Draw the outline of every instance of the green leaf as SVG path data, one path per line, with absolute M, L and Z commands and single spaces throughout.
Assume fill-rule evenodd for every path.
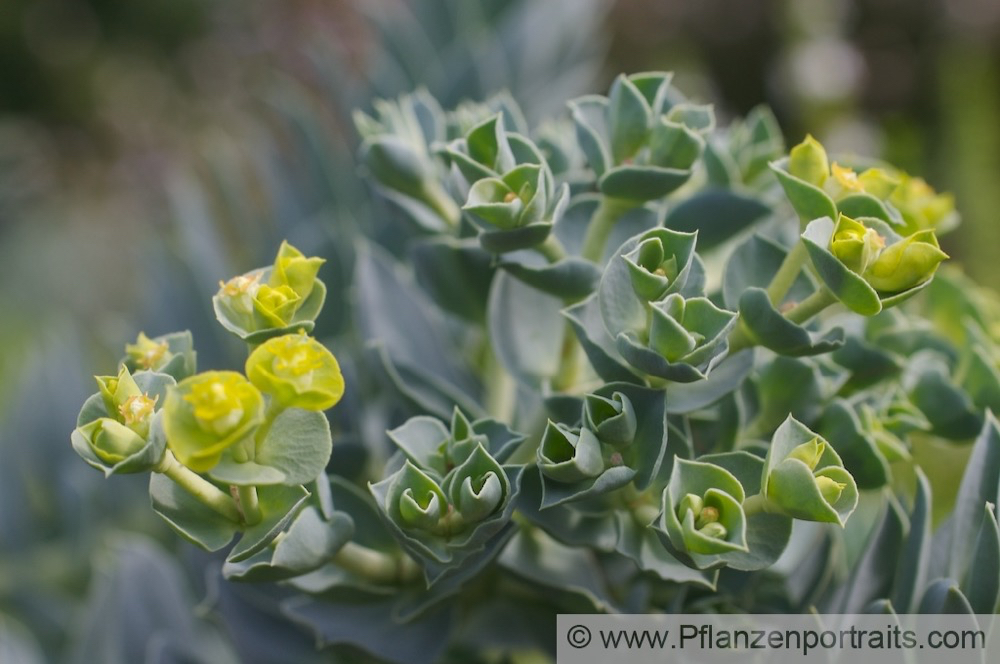
M 943 578 L 936 580 L 927 587 L 916 610 L 920 614 L 935 615 L 974 614 L 973 610 L 968 600 L 952 579 Z
M 646 140 L 652 120 L 651 110 L 645 98 L 630 80 L 623 75 L 619 75 L 615 80 L 610 90 L 608 104 L 608 121 L 610 128 L 610 144 L 613 162 L 619 164 L 635 156 Z
M 861 611 L 873 601 L 887 596 L 891 590 L 904 540 L 905 517 L 894 500 L 889 499 L 886 503 L 881 517 L 871 532 L 870 539 L 859 561 L 854 565 L 847 583 L 839 588 L 831 604 L 831 613 L 857 613 Z
M 595 95 L 590 95 L 569 102 L 570 111 L 576 130 L 577 140 L 591 168 L 599 179 L 613 163 L 604 138 L 609 134 L 606 117 L 608 102 L 606 98 Z
M 281 484 L 292 486 L 308 483 L 317 477 L 325 468 L 332 450 L 332 440 L 328 421 L 322 413 L 295 408 L 290 408 L 278 415 L 263 441 L 259 444 L 254 461 L 244 464 L 226 462 L 212 469 L 210 476 L 220 482 L 239 485 L 256 485 Z
M 688 181 L 692 173 L 690 169 L 670 168 L 651 166 L 616 166 L 605 172 L 598 182 L 600 192 L 610 198 L 644 202 L 658 199 L 672 192 Z
M 909 518 L 910 528 L 903 546 L 897 567 L 892 596 L 892 603 L 904 613 L 915 612 L 919 594 L 926 584 L 930 561 L 932 524 L 931 517 L 932 498 L 930 485 L 922 470 L 917 466 L 916 471 L 917 482 L 913 508 Z
M 618 381 L 639 382 L 640 380 L 620 356 L 614 343 L 604 325 L 600 310 L 597 294 L 593 294 L 582 302 L 563 310 L 562 314 L 569 322 L 591 365 L 601 378 L 609 382 Z
M 824 438 L 831 443 L 843 461 L 845 467 L 855 479 L 859 489 L 874 489 L 885 485 L 890 479 L 889 463 L 871 439 L 863 434 L 861 423 L 856 414 L 847 402 L 842 399 L 834 399 L 825 409 L 816 430 Z
M 239 562 L 245 560 L 261 550 L 273 541 L 276 536 L 287 526 L 305 504 L 310 494 L 301 486 L 274 485 L 257 488 L 260 509 L 263 518 L 259 523 L 245 528 L 242 536 L 227 557 L 227 562 Z
M 592 293 L 600 280 L 601 273 L 598 267 L 589 261 L 571 256 L 550 265 L 538 252 L 506 253 L 500 260 L 500 266 L 523 282 L 541 291 L 570 302 L 581 300 Z
M 909 396 L 914 405 L 924 414 L 932 426 L 932 432 L 936 435 L 953 440 L 962 441 L 975 437 L 984 427 L 984 418 L 982 412 L 972 402 L 971 398 L 955 384 L 951 377 L 948 365 L 929 351 L 911 356 L 907 369 L 908 375 L 916 377 L 912 381 Z
M 551 232 L 553 225 L 551 221 L 539 221 L 517 228 L 509 230 L 485 231 L 480 233 L 479 240 L 483 249 L 489 253 L 500 254 L 521 250 L 537 246 L 546 240 Z
M 426 416 L 417 416 L 409 419 L 402 425 L 387 432 L 388 438 L 415 464 L 420 467 L 433 470 L 443 476 L 446 470 L 440 462 L 442 448 L 447 442 L 451 434 L 439 419 Z
M 565 504 L 584 500 L 605 494 L 620 488 L 631 482 L 636 475 L 636 471 L 625 466 L 618 466 L 606 469 L 598 476 L 571 483 L 567 483 L 553 480 L 543 474 L 541 501 L 539 505 L 539 510 L 545 510 Z
M 654 479 L 664 472 L 663 465 L 666 458 L 667 443 L 666 414 L 666 404 L 663 391 L 627 383 L 608 383 L 595 391 L 596 395 L 611 399 L 617 392 L 628 399 L 636 415 L 635 432 L 630 446 L 623 451 L 628 464 L 637 471 L 633 481 L 637 489 L 641 491 L 646 489 Z
M 824 217 L 832 219 L 837 218 L 837 209 L 832 199 L 821 189 L 812 184 L 791 175 L 786 171 L 787 165 L 787 159 L 784 159 L 771 163 L 770 167 L 777 177 L 788 199 L 802 221 L 807 222 Z
M 728 309 L 737 310 L 745 290 L 752 287 L 766 289 L 788 253 L 788 249 L 761 235 L 755 233 L 735 249 L 727 261 L 723 278 L 723 301 Z M 816 289 L 804 272 L 797 277 L 784 301 L 801 301 Z
M 833 221 L 828 216 L 810 222 L 802 236 L 817 274 L 825 285 L 843 304 L 856 313 L 866 316 L 877 314 L 882 310 L 882 303 L 876 291 L 860 276 L 849 269 L 829 251 L 830 240 L 834 227 Z
M 986 503 L 983 507 L 982 521 L 976 538 L 972 556 L 960 587 L 967 598 L 974 612 L 978 614 L 991 614 L 995 613 L 1000 595 L 1000 532 L 992 503 Z
M 438 236 L 415 243 L 409 251 L 417 282 L 433 299 L 436 304 L 470 322 L 479 323 L 485 320 L 487 295 L 495 271 L 490 254 L 482 250 L 476 238 L 458 239 Z
M 488 312 L 490 335 L 498 358 L 505 369 L 520 382 L 530 385 L 538 385 L 554 376 L 557 372 L 564 327 L 564 323 L 559 312 L 562 306 L 560 300 L 531 288 L 507 274 L 499 274 L 495 279 L 490 296 Z
M 152 473 L 150 477 L 149 489 L 153 510 L 158 514 L 180 535 L 194 544 L 208 551 L 216 551 L 227 545 L 239 530 L 237 525 L 201 503 L 185 490 L 164 475 Z
M 758 402 L 758 412 L 753 422 L 754 431 L 769 432 L 779 425 L 790 414 L 800 421 L 812 421 L 820 414 L 823 401 L 823 379 L 815 365 L 808 361 L 779 356 L 767 364 L 760 368 L 756 376 L 755 384 Z
M 718 571 L 699 570 L 693 569 L 676 558 L 662 545 L 657 531 L 643 524 L 639 524 L 631 514 L 615 512 L 615 520 L 618 530 L 616 550 L 633 561 L 641 571 L 649 572 L 666 581 L 682 584 L 689 584 L 709 590 L 715 590 L 718 579 Z
M 737 389 L 749 375 L 754 365 L 754 349 L 748 349 L 726 358 L 715 367 L 705 380 L 684 384 L 678 383 L 668 384 L 665 389 L 666 397 L 666 411 L 671 414 L 683 414 L 690 413 L 710 405 Z
M 982 522 L 982 509 L 988 503 L 996 506 L 1000 484 L 1000 425 L 992 413 L 987 413 L 985 423 L 975 443 L 960 485 L 953 515 L 953 526 L 948 571 L 950 578 L 961 579 L 968 568 L 970 558 L 976 549 L 976 541 Z
M 724 188 L 711 187 L 702 190 L 679 202 L 669 209 L 664 222 L 666 228 L 684 232 L 698 232 L 698 248 L 702 251 L 708 250 L 734 237 L 772 212 L 771 208 L 756 198 Z
M 839 348 L 844 342 L 843 328 L 835 327 L 822 334 L 814 333 L 789 320 L 774 308 L 770 301 L 766 291 L 760 288 L 750 287 L 745 290 L 739 302 L 740 320 L 759 344 L 782 355 L 793 356 L 803 356 L 823 354 Z
M 878 198 L 866 193 L 856 193 L 844 197 L 836 202 L 837 207 L 839 212 L 853 219 L 864 218 L 876 218 L 891 224 L 897 224 L 900 220 L 894 219 L 883 203 Z

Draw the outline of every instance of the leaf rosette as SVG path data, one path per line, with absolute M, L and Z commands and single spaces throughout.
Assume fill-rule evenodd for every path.
M 632 443 L 636 435 L 637 427 L 637 418 L 635 410 L 629 397 L 616 390 L 609 398 L 598 394 L 587 394 L 584 400 L 583 418 L 585 427 L 591 431 L 601 442 L 617 448 L 625 447 Z
M 212 299 L 217 319 L 228 330 L 250 344 L 258 344 L 270 338 L 298 331 L 312 332 L 315 319 L 322 307 L 326 294 L 325 284 L 316 277 L 324 259 L 316 257 L 306 257 L 297 249 L 283 241 L 273 266 L 252 271 L 220 283 L 220 289 Z
M 670 88 L 671 74 L 659 72 L 617 77 L 607 97 L 591 95 L 570 102 L 571 114 L 576 126 L 578 140 L 598 181 L 598 189 L 606 196 L 638 204 L 663 197 L 687 182 L 706 145 L 702 134 L 714 127 L 714 115 L 711 107 L 689 104 Z
M 166 393 L 176 382 L 170 375 L 147 371 L 138 372 L 133 376 L 124 365 L 118 375 L 97 377 L 99 391 L 86 400 L 78 417 L 77 426 L 70 438 L 74 449 L 88 464 L 102 471 L 105 475 L 147 472 L 156 467 L 162 459 L 166 448 L 159 406 L 163 404 Z
M 209 471 L 218 463 L 225 451 L 250 439 L 264 419 L 264 400 L 261 392 L 241 374 L 229 371 L 209 371 L 187 378 L 168 390 L 164 406 L 164 428 L 169 448 L 184 465 L 197 472 Z

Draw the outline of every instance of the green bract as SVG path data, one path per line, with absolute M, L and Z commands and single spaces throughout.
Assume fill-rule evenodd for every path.
M 600 475 L 604 469 L 600 442 L 593 432 L 587 429 L 575 432 L 550 421 L 545 430 L 537 453 L 539 470 L 547 477 L 560 482 L 576 482 Z
M 901 292 L 928 281 L 933 275 L 940 263 L 949 257 L 940 249 L 933 230 L 919 231 L 888 246 L 869 264 L 864 272 L 864 277 L 877 290 L 888 293 Z
M 169 390 L 164 405 L 164 428 L 169 448 L 184 465 L 197 472 L 207 471 L 218 463 L 224 451 L 250 439 L 264 418 L 264 401 L 260 392 L 241 374 L 228 371 L 210 371 L 187 378 Z
M 858 504 L 858 491 L 854 479 L 846 469 L 840 457 L 829 443 L 789 416 L 775 433 L 769 449 L 761 482 L 761 491 L 770 510 L 774 510 L 799 519 L 844 524 Z
M 100 392 L 91 396 L 84 405 L 78 417 L 77 427 L 72 436 L 73 449 L 89 464 L 108 474 L 147 472 L 161 463 L 165 448 L 159 408 L 169 387 L 176 384 L 170 375 L 145 371 L 132 375 L 124 365 L 117 377 L 96 377 Z
M 324 259 L 306 256 L 285 241 L 281 246 L 273 266 L 252 271 L 220 283 L 220 290 L 212 299 L 218 321 L 227 329 L 249 343 L 260 343 L 266 339 L 299 330 L 310 332 L 326 297 L 326 287 L 316 276 Z
M 123 365 L 133 372 L 144 370 L 154 371 L 170 375 L 176 380 L 181 380 L 196 373 L 196 354 L 194 350 L 191 332 L 183 331 L 150 338 L 140 332 L 135 344 L 127 344 L 125 348 L 126 354 L 122 361 Z
M 284 407 L 320 411 L 330 408 L 340 400 L 344 391 L 344 383 L 337 360 L 323 345 L 302 333 L 297 333 L 269 339 L 251 353 L 246 363 L 245 372 L 250 381 L 262 392 L 269 395 Z
M 723 468 L 712 464 L 681 459 L 676 462 L 669 482 L 662 495 L 662 512 L 660 518 L 660 526 L 675 549 L 700 568 L 715 566 L 726 560 L 726 554 L 748 550 L 746 539 L 746 518 L 742 506 L 745 496 L 743 487 L 733 475 Z

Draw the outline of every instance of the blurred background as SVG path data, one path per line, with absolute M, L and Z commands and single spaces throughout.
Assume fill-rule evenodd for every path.
M 144 533 L 175 549 L 182 546 L 151 517 L 143 480 L 117 477 L 108 483 L 71 453 L 69 437 L 79 405 L 95 389 L 91 375 L 110 372 L 124 345 L 143 330 L 152 335 L 189 327 L 195 334 L 201 368 L 232 366 L 243 350 L 214 325 L 209 300 L 220 279 L 269 262 L 281 238 L 331 259 L 324 275 L 334 296 L 318 329 L 330 335 L 349 328 L 348 308 L 336 306 L 351 262 L 345 228 L 379 229 L 381 211 L 357 176 L 351 109 L 369 107 L 371 99 L 425 87 L 447 106 L 509 88 L 531 121 L 561 111 L 565 98 L 606 89 L 617 72 L 674 70 L 678 87 L 696 100 L 713 102 L 723 123 L 762 103 L 772 106 L 791 145 L 810 131 L 832 150 L 881 157 L 955 195 L 963 226 L 944 239 L 945 249 L 981 283 L 1000 289 L 995 256 L 1000 238 L 1000 7 L 996 0 L 703 0 L 486 0 L 217 0 L 5 0 L 0 16 L 0 661 L 137 661 L 110 637 L 96 637 L 88 614 L 134 600 L 130 621 L 155 620 L 121 576 L 124 560 L 147 579 L 151 568 L 187 612 L 205 592 L 197 583 L 179 591 L 171 561 L 125 533 Z M 228 656 L 210 633 L 201 648 Z

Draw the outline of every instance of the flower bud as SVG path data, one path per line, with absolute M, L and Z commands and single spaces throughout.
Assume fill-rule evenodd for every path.
M 914 287 L 930 279 L 940 263 L 948 257 L 940 248 L 933 231 L 927 230 L 917 232 L 887 247 L 866 270 L 863 275 L 870 285 L 877 290 L 885 292 L 898 292 Z
M 503 486 L 496 473 L 491 471 L 477 478 L 466 476 L 461 484 L 457 500 L 455 505 L 465 522 L 477 522 L 491 515 L 501 503 L 503 496 Z
M 861 223 L 841 214 L 834 229 L 831 239 L 831 252 L 849 269 L 858 274 L 862 273 L 877 257 L 879 253 L 885 245 L 885 240 L 873 229 L 867 228 Z
M 318 257 L 307 257 L 300 251 L 291 245 L 287 241 L 283 241 L 279 249 L 270 277 L 268 285 L 275 288 L 287 287 L 298 297 L 299 301 L 304 301 L 311 293 L 315 285 L 319 269 L 325 260 Z
M 245 366 L 246 374 L 252 384 L 264 393 L 270 395 L 283 406 L 319 411 L 330 408 L 340 400 L 344 392 L 344 383 L 337 360 L 321 343 L 303 333 L 296 333 L 273 338 L 263 343 L 250 354 Z
M 827 154 L 823 146 L 810 135 L 807 135 L 803 142 L 794 147 L 790 152 L 788 164 L 788 173 L 794 176 L 821 188 L 829 176 L 829 170 Z
M 701 534 L 713 539 L 724 540 L 728 534 L 727 530 L 720 522 L 714 521 L 706 524 L 698 529 Z
M 688 511 L 692 512 L 695 519 L 699 517 L 704 507 L 704 503 L 702 497 L 696 494 L 688 493 L 681 500 L 677 509 L 677 515 L 679 520 L 683 522 Z
M 143 451 L 147 445 L 146 438 L 130 428 L 111 418 L 101 418 L 83 426 L 79 430 L 95 455 L 103 462 L 110 465 L 115 465 L 134 455 Z
M 95 379 L 107 412 L 112 415 L 117 415 L 121 406 L 127 401 L 129 397 L 141 395 L 141 391 L 127 368 L 123 366 L 117 376 L 96 376 Z
M 164 407 L 164 427 L 169 447 L 183 464 L 197 472 L 208 471 L 217 464 L 225 450 L 249 438 L 263 420 L 264 403 L 261 393 L 243 375 L 230 371 L 210 371 L 187 378 L 168 391 Z
M 819 489 L 821 495 L 826 502 L 833 506 L 839 500 L 844 490 L 848 484 L 844 482 L 838 482 L 826 476 L 816 476 L 816 484 Z
M 736 319 L 736 313 L 719 309 L 706 298 L 700 297 L 686 300 L 680 295 L 675 293 L 651 305 L 648 338 L 648 347 L 671 363 L 682 362 L 694 365 L 699 364 L 721 352 L 721 345 Z
M 826 449 L 826 442 L 816 437 L 811 440 L 796 447 L 787 455 L 786 459 L 797 459 L 803 462 L 811 471 L 815 470 Z
M 678 275 L 679 271 L 677 257 L 672 254 L 668 256 L 662 240 L 657 237 L 651 237 L 640 242 L 636 248 L 623 256 L 627 266 L 634 290 L 639 297 L 647 301 L 657 300 L 666 292 Z
M 838 199 L 852 194 L 861 193 L 864 191 L 863 185 L 856 172 L 851 168 L 841 166 L 835 162 L 831 166 L 831 178 L 826 181 L 824 189 L 834 198 Z
M 865 192 L 881 200 L 888 199 L 900 182 L 899 178 L 894 176 L 879 168 L 870 168 L 858 175 L 858 180 Z
M 901 213 L 908 232 L 915 232 L 921 230 L 945 230 L 952 225 L 947 222 L 957 220 L 953 196 L 947 193 L 939 194 L 921 178 L 904 176 L 889 198 L 890 203 Z
M 701 530 L 708 525 L 719 521 L 720 515 L 718 508 L 711 506 L 705 506 L 697 516 L 695 523 L 695 528 Z
M 288 285 L 273 287 L 269 285 L 262 285 L 257 289 L 253 300 L 255 327 L 261 329 L 270 327 L 277 328 L 285 327 L 289 325 L 295 312 L 301 304 L 301 299 L 295 291 Z

